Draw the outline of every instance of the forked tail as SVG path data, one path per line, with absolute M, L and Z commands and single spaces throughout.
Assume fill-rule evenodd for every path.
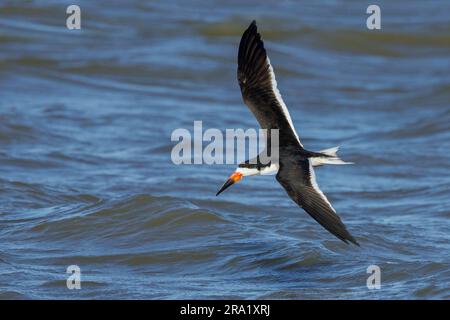
M 337 154 L 338 150 L 339 150 L 339 146 L 336 147 L 327 149 L 319 151 L 319 153 L 321 153 L 325 155 L 324 157 L 311 157 L 310 159 L 313 167 L 314 166 L 319 166 L 327 164 L 336 165 L 354 164 L 352 163 L 354 162 L 346 162 L 339 158 Z

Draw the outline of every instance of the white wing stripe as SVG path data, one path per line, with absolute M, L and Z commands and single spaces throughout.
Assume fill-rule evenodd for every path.
M 303 147 L 298 136 L 294 126 L 288 110 L 286 105 L 285 104 L 277 87 L 277 83 L 273 69 L 271 65 L 269 57 L 267 55 L 267 63 L 269 66 L 269 72 L 271 80 L 272 88 L 277 100 L 281 106 L 282 108 L 283 113 L 285 116 L 288 122 L 298 141 L 301 147 L 302 146 Z
M 313 169 L 312 164 L 310 160 L 308 160 L 309 164 L 309 168 L 310 174 L 311 183 L 314 189 L 322 198 L 330 207 L 336 214 L 336 211 L 328 200 L 326 196 L 324 194 L 320 189 L 317 183 L 315 173 Z

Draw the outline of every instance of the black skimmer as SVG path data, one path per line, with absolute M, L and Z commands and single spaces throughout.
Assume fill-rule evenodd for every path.
M 287 108 L 278 90 L 274 72 L 260 36 L 257 30 L 256 22 L 254 20 L 242 36 L 239 47 L 237 76 L 244 102 L 255 116 L 260 125 L 264 129 L 279 129 L 279 156 L 278 163 L 271 162 L 265 165 L 259 161 L 259 156 L 253 161 L 248 160 L 238 165 L 238 167 L 217 193 L 217 195 L 246 176 L 265 174 L 276 174 L 276 179 L 283 187 L 291 198 L 295 202 L 328 231 L 346 243 L 350 242 L 359 246 L 354 237 L 350 234 L 323 192 L 319 189 L 313 167 L 325 164 L 350 164 L 341 160 L 337 155 L 338 147 L 315 152 L 309 151 L 304 148 L 296 132 Z M 270 134 L 267 136 L 267 147 L 270 143 Z

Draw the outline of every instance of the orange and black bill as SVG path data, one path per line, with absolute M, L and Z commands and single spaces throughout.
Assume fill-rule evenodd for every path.
M 238 172 L 234 172 L 229 178 L 223 185 L 220 189 L 216 194 L 216 196 L 217 196 L 232 185 L 242 179 L 242 173 Z

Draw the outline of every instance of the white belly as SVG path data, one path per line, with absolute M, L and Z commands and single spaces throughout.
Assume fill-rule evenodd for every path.
M 279 169 L 279 165 L 277 164 L 271 164 L 270 166 L 263 169 L 260 172 L 261 175 L 270 175 L 277 174 Z

